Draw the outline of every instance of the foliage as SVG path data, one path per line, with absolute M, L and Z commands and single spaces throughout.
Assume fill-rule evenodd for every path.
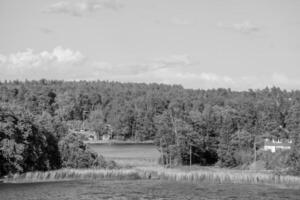
M 5 108 L 0 108 L 0 176 L 11 173 L 39 170 L 45 170 L 56 169 L 60 167 L 60 161 L 56 138 L 49 132 L 45 129 L 42 128 L 34 121 L 33 116 L 28 113 L 20 113 L 16 114 Z
M 69 168 L 88 168 L 92 167 L 101 168 L 115 168 L 116 164 L 113 162 L 108 162 L 100 155 L 99 155 L 95 152 L 94 152 L 85 144 L 83 142 L 85 136 L 73 133 L 70 133 L 64 137 L 59 143 L 59 148 L 62 161 L 62 167 Z
M 223 167 L 232 167 L 248 165 L 259 159 L 258 151 L 263 147 L 264 138 L 277 139 L 289 139 L 293 141 L 293 150 L 289 152 L 289 158 L 286 165 L 294 170 L 299 171 L 299 165 L 300 101 L 300 91 L 286 91 L 275 87 L 258 90 L 251 90 L 238 92 L 227 89 L 196 90 L 186 89 L 178 85 L 148 84 L 125 83 L 98 81 L 87 81 L 71 82 L 42 80 L 40 81 L 7 81 L 0 84 L 0 103 L 19 106 L 32 113 L 35 117 L 37 124 L 60 140 L 66 136 L 66 126 L 72 122 L 79 122 L 80 126 L 97 132 L 99 136 L 110 132 L 114 139 L 135 140 L 154 140 L 162 155 L 162 163 L 168 165 L 192 164 L 196 163 L 204 165 L 218 164 Z M 93 159 L 92 155 L 82 150 L 81 154 Z

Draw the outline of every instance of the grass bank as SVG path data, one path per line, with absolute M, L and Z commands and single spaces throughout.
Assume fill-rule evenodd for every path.
M 15 174 L 11 177 L 9 177 L 3 180 L 6 183 L 17 183 L 38 182 L 42 182 L 61 181 L 74 180 L 95 179 L 107 179 L 124 180 L 124 179 L 128 180 L 132 180 L 145 178 L 148 176 L 148 172 L 144 171 L 144 172 L 134 169 L 115 169 L 111 170 L 107 169 L 59 169 L 61 170 L 56 170 L 44 172 L 29 172 L 22 174 Z
M 136 169 L 145 173 L 152 174 L 152 176 L 162 179 L 177 181 L 183 181 L 199 183 L 227 184 L 255 184 L 274 185 L 291 188 L 300 188 L 300 177 L 292 176 L 282 176 L 278 175 L 268 172 L 264 172 L 244 170 L 236 170 L 215 168 L 211 168 L 205 167 L 201 169 L 193 170 L 189 171 L 181 169 L 168 169 L 158 166 L 154 167 L 137 167 Z
M 44 172 L 30 172 L 22 174 L 16 174 L 13 176 L 4 180 L 4 182 L 16 183 L 29 182 L 43 182 L 67 180 L 97 179 L 127 180 L 144 179 L 154 179 L 169 180 L 179 182 L 208 183 L 211 184 L 248 184 L 267 185 L 271 185 L 289 188 L 295 188 L 300 189 L 300 177 L 290 176 L 280 176 L 272 173 L 252 171 L 242 170 L 218 169 L 216 168 L 203 168 L 189 171 L 181 169 L 170 169 L 159 166 L 141 166 L 128 169 L 116 169 L 112 170 L 106 169 L 66 169 Z

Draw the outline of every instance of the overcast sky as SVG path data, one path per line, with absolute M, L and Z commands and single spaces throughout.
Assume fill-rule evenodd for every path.
M 287 89 L 300 89 L 300 0 L 294 0 L 63 0 L 0 0 L 0 80 L 21 79 L 39 79 L 43 78 L 52 79 L 77 80 L 110 80 L 126 82 L 153 82 L 173 84 L 181 84 L 186 88 L 211 88 L 224 87 L 239 90 L 262 88 L 275 85 Z

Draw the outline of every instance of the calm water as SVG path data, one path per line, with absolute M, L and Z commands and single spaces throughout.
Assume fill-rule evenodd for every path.
M 17 184 L 0 184 L 0 199 L 3 200 L 15 199 L 20 200 L 53 200 L 57 199 L 92 200 L 97 199 L 112 200 L 165 199 L 176 199 L 180 200 L 189 199 L 200 199 L 204 200 L 211 199 L 250 199 L 261 200 L 281 199 L 279 200 L 288 199 L 300 200 L 300 191 L 296 190 L 282 189 L 278 189 L 266 186 L 244 185 L 207 185 L 184 183 L 177 183 L 166 181 L 152 180 L 122 181 L 101 181 L 79 181 L 61 182 L 39 183 Z

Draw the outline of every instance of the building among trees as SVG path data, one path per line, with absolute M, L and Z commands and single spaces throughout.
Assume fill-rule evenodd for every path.
M 264 150 L 267 151 L 272 151 L 270 152 L 274 153 L 278 150 L 290 150 L 292 145 L 292 141 L 290 140 L 285 141 L 283 140 L 279 140 L 275 141 L 273 138 L 273 140 L 267 139 L 265 139 L 264 146 Z

